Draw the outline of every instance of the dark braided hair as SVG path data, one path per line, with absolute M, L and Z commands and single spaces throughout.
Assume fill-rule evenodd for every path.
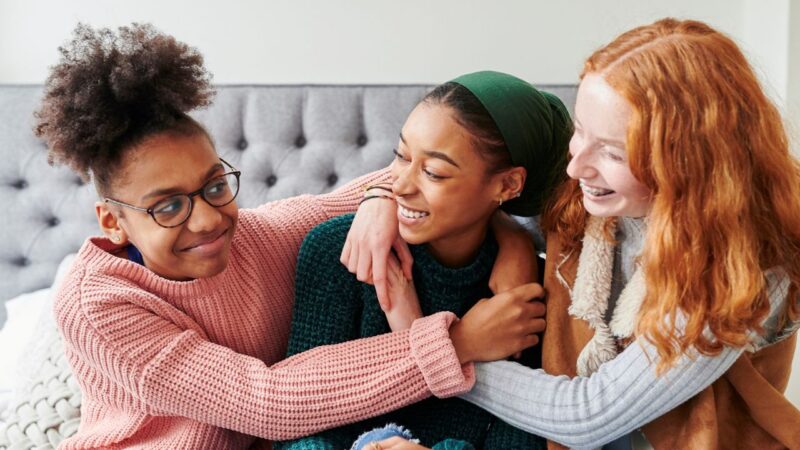
M 121 27 L 115 32 L 106 28 L 96 30 L 80 23 L 74 31 L 72 39 L 59 49 L 62 57 L 47 79 L 41 107 L 36 113 L 35 135 L 47 141 L 50 164 L 67 164 L 85 180 L 93 178 L 98 191 L 104 195 L 110 188 L 110 181 L 124 153 L 148 137 L 165 132 L 177 133 L 181 135 L 208 134 L 201 125 L 186 114 L 193 109 L 209 105 L 214 92 L 210 84 L 210 76 L 203 66 L 203 58 L 196 50 L 160 32 L 148 24 L 133 24 L 129 27 Z

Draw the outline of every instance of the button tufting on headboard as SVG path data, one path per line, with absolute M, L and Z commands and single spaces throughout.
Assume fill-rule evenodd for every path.
M 12 260 L 12 264 L 19 267 L 25 267 L 29 265 L 30 261 L 27 257 L 23 256 L 20 256 Z
M 297 148 L 301 148 L 305 146 L 307 143 L 307 142 L 306 138 L 302 135 L 301 135 L 297 137 L 295 141 L 295 145 Z
M 271 187 L 275 185 L 277 181 L 277 177 L 273 174 L 272 174 L 268 176 L 265 181 L 267 185 L 267 186 Z
M 362 147 L 366 145 L 368 141 L 367 137 L 363 134 L 358 137 L 357 142 L 358 146 Z
M 248 145 L 247 139 L 243 138 L 238 142 L 237 147 L 240 151 L 247 149 Z
M 26 189 L 29 185 L 26 179 L 19 179 L 10 184 L 12 185 L 11 186 L 19 190 Z
M 337 183 L 339 179 L 337 174 L 336 173 L 332 173 L 328 176 L 327 181 L 329 186 L 333 186 Z

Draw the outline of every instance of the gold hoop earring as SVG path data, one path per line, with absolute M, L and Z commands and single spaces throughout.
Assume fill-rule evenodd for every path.
M 498 207 L 502 206 L 503 202 L 503 199 L 502 198 L 498 200 Z

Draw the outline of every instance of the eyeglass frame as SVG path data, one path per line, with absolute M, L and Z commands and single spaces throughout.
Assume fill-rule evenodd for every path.
M 178 196 L 187 196 L 189 199 L 189 211 L 185 218 L 178 224 L 170 226 L 166 226 L 158 222 L 155 217 L 154 208 L 161 200 L 157 201 L 153 206 L 146 208 L 133 205 L 110 198 L 106 197 L 103 198 L 104 203 L 109 203 L 139 211 L 146 212 L 154 221 L 158 225 L 164 228 L 175 228 L 184 224 L 191 216 L 194 206 L 194 197 L 199 196 L 208 204 L 213 207 L 218 208 L 225 206 L 233 202 L 238 195 L 240 188 L 240 178 L 241 172 L 232 165 L 220 157 L 219 160 L 233 170 L 214 177 L 209 180 L 198 190 L 184 194 L 175 194 L 169 197 Z M 229 175 L 235 175 L 237 182 L 237 189 L 231 200 L 221 205 L 212 205 L 205 197 L 204 192 L 210 181 L 214 179 L 228 176 Z

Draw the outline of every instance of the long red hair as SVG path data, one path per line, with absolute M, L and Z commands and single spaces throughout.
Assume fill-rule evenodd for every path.
M 800 164 L 790 153 L 787 135 L 779 112 L 764 93 L 743 54 L 733 41 L 702 22 L 665 19 L 628 31 L 591 55 L 586 61 L 581 78 L 589 73 L 598 74 L 631 104 L 634 112 L 628 128 L 626 147 L 632 174 L 652 190 L 653 200 L 641 262 L 644 272 L 647 290 L 637 326 L 637 335 L 651 341 L 658 350 L 660 370 L 671 365 L 691 346 L 708 355 L 718 354 L 724 346 L 745 346 L 749 329 L 758 331 L 769 310 L 764 269 L 781 266 L 791 279 L 790 299 L 797 298 L 800 281 Z M 587 216 L 576 179 L 563 184 L 543 225 L 574 249 L 579 245 Z M 675 320 L 681 310 L 688 319 L 682 332 L 678 330 Z M 786 317 L 797 318 L 799 306 L 790 300 Z M 706 326 L 712 336 L 703 333 Z

